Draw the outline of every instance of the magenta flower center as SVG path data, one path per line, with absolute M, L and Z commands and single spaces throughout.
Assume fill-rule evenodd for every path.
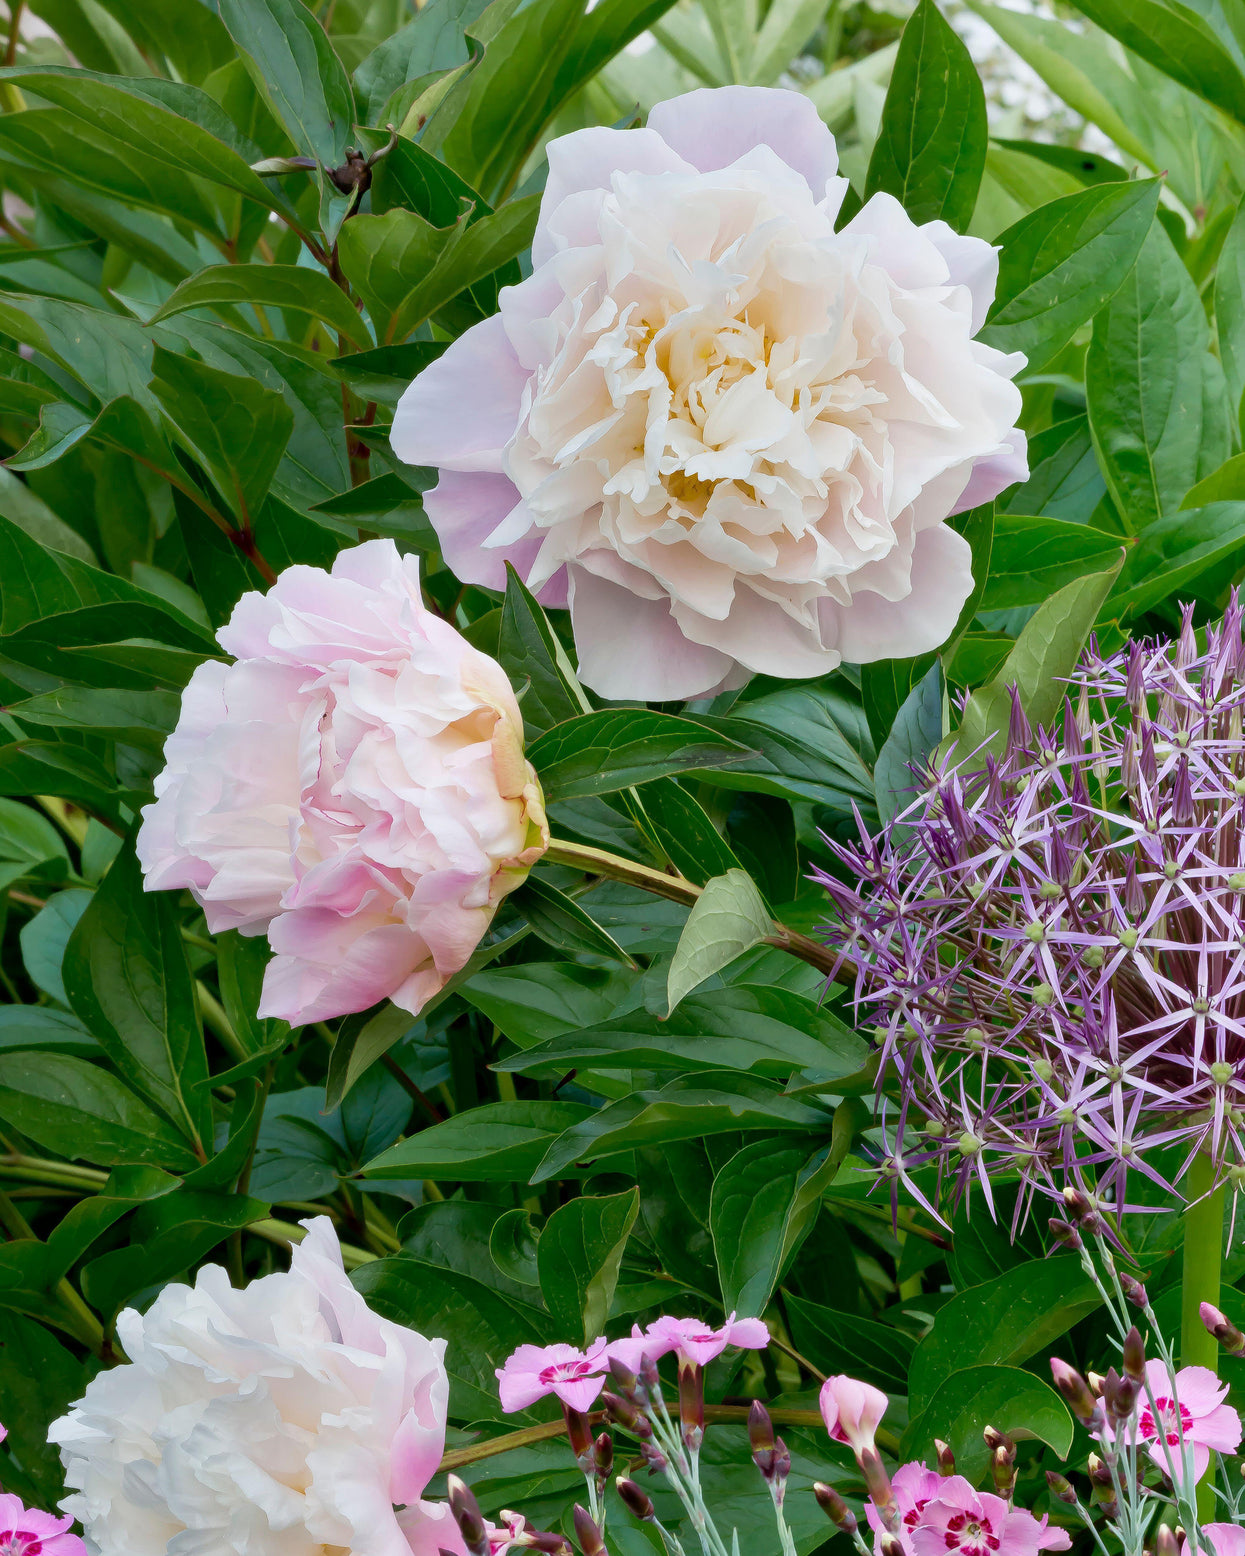
M 594 1363 L 585 1359 L 575 1361 L 555 1363 L 543 1369 L 539 1374 L 540 1382 L 545 1385 L 551 1385 L 560 1382 L 573 1381 L 597 1375 L 600 1370 Z M 0 1556 L 5 1556 L 4 1552 L 0 1550 Z
M 1184 1405 L 1177 1406 L 1170 1398 L 1158 1397 L 1155 1402 L 1158 1412 L 1158 1425 L 1157 1429 L 1154 1416 L 1149 1408 L 1143 1408 L 1139 1420 L 1139 1434 L 1145 1440 L 1157 1438 L 1161 1433 L 1169 1446 L 1177 1446 L 1181 1441 L 1182 1435 L 1187 1437 L 1192 1425 L 1192 1416 Z
M 984 1516 L 972 1519 L 967 1513 L 958 1513 L 949 1518 L 944 1540 L 948 1551 L 960 1551 L 963 1556 L 989 1556 L 989 1553 L 998 1551 L 1000 1544 L 999 1538 L 994 1534 L 989 1519 Z
M 0 1556 L 39 1556 L 43 1548 L 41 1538 L 32 1533 L 14 1530 L 0 1532 Z

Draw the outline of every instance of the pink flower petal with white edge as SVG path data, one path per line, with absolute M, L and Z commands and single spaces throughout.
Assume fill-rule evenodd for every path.
M 502 473 L 504 447 L 514 435 L 519 418 L 523 392 L 531 374 L 519 364 L 507 337 L 502 315 L 496 314 L 466 331 L 416 377 L 401 396 L 394 417 L 391 440 L 395 453 L 406 463 L 417 466 L 436 465 L 445 469 Z
M 445 468 L 436 486 L 424 494 L 424 508 L 437 532 L 446 563 L 461 581 L 503 591 L 506 585 L 506 561 L 526 579 L 541 547 L 540 533 L 529 530 L 527 536 L 499 548 L 488 544 L 493 533 L 521 503 L 518 491 L 506 475 L 484 472 L 464 472 Z M 558 609 L 566 605 L 565 572 L 560 570 L 537 594 L 543 605 Z
M 728 167 L 755 147 L 767 146 L 805 178 L 816 200 L 825 196 L 827 182 L 838 173 L 838 156 L 834 138 L 807 97 L 792 91 L 760 87 L 732 86 L 714 89 L 699 89 L 654 105 L 647 122 L 679 156 L 703 173 Z

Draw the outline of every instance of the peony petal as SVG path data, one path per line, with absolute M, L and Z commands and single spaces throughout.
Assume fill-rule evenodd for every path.
M 503 591 L 505 586 L 507 561 L 526 579 L 541 547 L 541 532 L 528 529 L 528 537 L 501 548 L 488 547 L 487 541 L 497 528 L 519 505 L 519 493 L 506 476 L 488 473 L 467 473 L 445 470 L 436 486 L 424 495 L 424 508 L 439 538 L 446 563 L 460 580 Z M 537 593 L 542 604 L 558 609 L 566 604 L 565 574 L 560 571 Z
M 1019 429 L 1012 429 L 1008 435 L 1004 447 L 994 454 L 975 462 L 968 484 L 952 509 L 953 514 L 966 511 L 992 500 L 1014 483 L 1027 480 L 1029 474 L 1026 437 Z
M 912 563 L 912 592 L 907 598 L 893 603 L 876 594 L 862 593 L 855 595 L 849 608 L 837 608 L 837 645 L 844 659 L 857 664 L 884 658 L 912 657 L 938 648 L 953 630 L 962 608 L 972 590 L 971 549 L 967 542 L 945 524 L 920 532 L 915 538 Z
M 400 398 L 393 420 L 391 443 L 397 456 L 407 464 L 500 474 L 503 469 L 503 449 L 516 433 L 523 393 L 530 375 L 519 363 L 506 334 L 502 314 L 496 314 L 466 331 L 414 379 Z
M 648 124 L 677 154 L 703 173 L 724 169 L 757 146 L 768 146 L 805 178 L 816 200 L 825 196 L 827 183 L 838 171 L 838 156 L 834 138 L 807 97 L 792 91 L 760 87 L 732 86 L 715 89 L 699 89 L 657 104 L 649 113 Z

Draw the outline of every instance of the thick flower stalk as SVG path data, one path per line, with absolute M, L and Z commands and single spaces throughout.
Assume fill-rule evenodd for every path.
M 1245 665 L 1237 598 L 1200 652 L 1188 614 L 1176 643 L 1135 643 L 1105 658 L 1091 647 L 1071 681 L 1061 722 L 1053 729 L 1032 731 L 1017 700 L 1002 758 L 955 752 L 880 838 L 836 850 L 852 881 L 821 876 L 837 911 L 826 935 L 841 962 L 855 968 L 858 1011 L 875 1022 L 888 1153 L 882 1170 L 921 1196 L 911 1173 L 928 1164 L 962 1193 L 974 1180 L 990 1201 L 993 1173 L 1017 1172 L 1028 1192 L 1017 1200 L 1021 1215 L 1035 1190 L 1055 1194 L 1070 1182 L 1124 1212 L 1134 1174 L 1212 1206 L 1196 1241 L 1215 1257 L 1198 1298 L 1215 1299 L 1219 1237 L 1213 1186 L 1245 1180 Z
M 587 128 L 553 140 L 529 278 L 501 293 L 500 312 L 461 335 L 406 391 L 395 414 L 391 442 L 400 459 L 441 470 L 424 502 L 449 564 L 462 580 L 500 589 L 508 560 L 547 605 L 569 605 L 582 680 L 608 699 L 680 699 L 743 683 L 751 673 L 816 677 L 841 662 L 910 656 L 938 646 L 949 634 L 972 587 L 969 545 L 944 520 L 988 499 L 1027 472 L 1014 377 L 1025 361 L 976 341 L 996 291 L 997 251 L 936 221 L 917 226 L 890 194 L 878 194 L 836 232 L 848 180 L 839 175 L 836 143 L 807 98 L 791 91 L 733 87 L 693 92 L 655 106 L 644 129 Z
M 267 935 L 275 954 L 266 971 L 259 1013 L 301 1024 L 362 1010 L 385 998 L 415 1013 L 469 959 L 504 896 L 520 884 L 549 841 L 540 786 L 523 753 L 523 723 L 505 672 L 421 602 L 417 558 L 401 556 L 392 542 L 380 539 L 339 554 L 330 573 L 303 565 L 289 568 L 266 594 L 246 594 L 217 638 L 237 662 L 208 661 L 191 678 L 137 842 L 148 889 L 189 887 L 212 930 Z

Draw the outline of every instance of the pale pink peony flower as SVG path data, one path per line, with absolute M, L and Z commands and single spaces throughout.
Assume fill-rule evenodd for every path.
M 1156 1359 L 1146 1364 L 1146 1377 L 1155 1408 L 1144 1391 L 1140 1395 L 1134 1415 L 1124 1429 L 1145 1445 L 1153 1463 L 1170 1475 L 1169 1463 L 1179 1472 L 1181 1467 L 1181 1438 L 1192 1446 L 1195 1479 L 1200 1480 L 1209 1465 L 1210 1452 L 1235 1453 L 1242 1438 L 1242 1423 L 1236 1410 L 1224 1402 L 1229 1389 L 1209 1369 L 1196 1366 L 1181 1368 L 1175 1375 L 1175 1400 L 1166 1366 Z
M 654 1362 L 675 1351 L 680 1367 L 705 1367 L 731 1346 L 747 1349 L 760 1349 L 768 1346 L 770 1338 L 768 1327 L 758 1318 L 737 1319 L 733 1311 L 721 1327 L 714 1329 L 695 1319 L 684 1319 L 663 1315 L 642 1331 L 634 1324 L 631 1336 L 610 1343 L 609 1353 L 632 1371 L 637 1371 L 643 1356 Z
M 69 1531 L 73 1521 L 72 1517 L 57 1518 L 45 1512 L 26 1508 L 16 1495 L 0 1493 L 0 1556 L 88 1556 L 87 1547 L 79 1537 Z
M 440 482 L 424 499 L 449 564 L 463 580 L 500 589 L 508 559 L 549 605 L 569 603 L 583 680 L 606 698 L 681 699 L 761 673 L 787 677 L 819 676 L 841 662 L 909 657 L 940 645 L 972 588 L 969 547 L 943 520 L 991 497 L 1027 472 L 1014 375 L 1024 362 L 975 341 L 996 290 L 997 251 L 936 221 L 917 227 L 890 195 L 878 194 L 837 234 L 833 226 L 849 182 L 837 174 L 836 144 L 807 99 L 792 91 L 729 87 L 695 91 L 655 106 L 644 130 L 584 129 L 554 140 L 528 280 L 502 291 L 499 314 L 470 329 L 412 383 L 398 406 L 391 441 L 402 460 L 440 467 Z
M 217 1556 L 281 1556 L 337 1548 L 359 1556 L 427 1556 L 464 1550 L 446 1504 L 420 1501 L 442 1457 L 448 1401 L 443 1340 L 431 1340 L 372 1313 L 344 1274 L 337 1238 L 327 1218 L 318 1218 L 293 1254 L 291 1268 L 234 1291 L 220 1266 L 204 1265 L 193 1286 L 167 1285 L 145 1315 L 128 1309 L 117 1320 L 118 1337 L 131 1362 L 100 1373 L 67 1415 L 53 1424 L 48 1439 L 59 1445 L 71 1494 L 61 1505 L 81 1521 L 96 1556 L 130 1556 L 167 1549 L 212 1552 Z
M 923 1466 L 907 1465 L 896 1474 L 894 1485 L 902 1516 L 900 1542 L 912 1556 L 1034 1556 L 1041 1550 L 1065 1550 L 1071 1545 L 1066 1531 L 1048 1526 L 1045 1517 L 1040 1521 L 1026 1510 L 1010 1507 L 1006 1500 L 992 1493 L 976 1491 L 963 1476 L 938 1477 Z M 871 1505 L 867 1509 L 871 1526 L 881 1534 L 881 1525 Z M 909 1470 L 914 1472 L 906 1479 L 901 1493 L 901 1480 Z
M 214 932 L 266 933 L 276 954 L 266 970 L 260 1013 L 300 1024 L 365 1009 L 385 997 L 413 1013 L 468 961 L 504 895 L 519 885 L 549 840 L 539 783 L 523 755 L 523 720 L 503 670 L 421 603 L 417 559 L 401 557 L 391 540 L 377 540 L 339 554 L 331 571 L 291 566 L 266 594 L 244 595 L 218 639 L 237 663 L 205 662 L 192 676 L 136 844 L 149 889 L 189 887 Z
M 844 1375 L 836 1375 L 827 1379 L 820 1392 L 819 1405 L 827 1431 L 833 1440 L 848 1443 L 856 1454 L 874 1447 L 874 1434 L 888 1407 L 889 1401 L 884 1393 L 871 1385 Z
M 1200 1532 L 1207 1537 L 1216 1556 L 1245 1556 L 1245 1528 L 1231 1523 L 1210 1523 L 1200 1525 Z
M 527 1408 L 542 1398 L 554 1394 L 570 1411 L 587 1412 L 602 1390 L 608 1369 L 609 1349 L 605 1338 L 598 1338 L 584 1351 L 559 1343 L 546 1346 L 521 1345 L 496 1372 L 499 1383 L 499 1395 L 503 1410 L 510 1413 Z

